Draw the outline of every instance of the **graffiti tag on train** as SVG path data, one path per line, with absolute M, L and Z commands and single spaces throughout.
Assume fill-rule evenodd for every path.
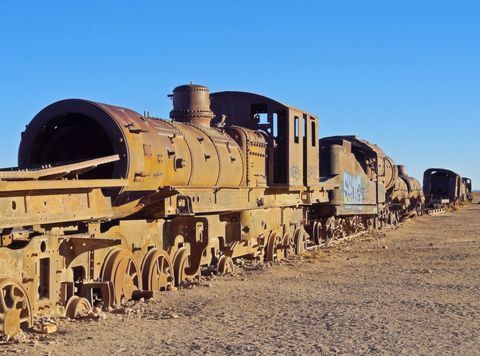
M 293 181 L 299 181 L 301 177 L 301 172 L 297 166 L 292 166 L 290 169 L 290 176 Z
M 365 187 L 362 182 L 362 178 L 359 176 L 352 175 L 346 172 L 345 171 L 343 178 L 343 188 L 344 202 L 352 204 L 359 204 L 363 202 L 365 195 Z

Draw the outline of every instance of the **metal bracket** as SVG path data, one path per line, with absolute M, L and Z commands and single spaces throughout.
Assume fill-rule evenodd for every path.
M 64 256 L 67 268 L 73 260 L 78 256 L 86 252 L 94 251 L 99 249 L 116 246 L 121 244 L 121 240 L 117 239 L 115 240 L 111 239 L 97 238 L 90 237 L 86 235 L 72 235 L 65 238 L 61 243 L 59 247 L 60 255 Z
M 192 201 L 191 197 L 182 195 L 178 195 L 177 200 L 177 214 L 181 216 L 192 216 L 194 215 L 192 205 Z

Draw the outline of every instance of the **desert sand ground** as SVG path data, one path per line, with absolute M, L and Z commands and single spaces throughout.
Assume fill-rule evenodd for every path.
M 118 314 L 107 313 L 107 319 L 99 321 L 61 321 L 57 333 L 44 336 L 27 334 L 24 342 L 0 346 L 0 352 L 38 355 L 169 354 L 396 354 L 448 354 L 471 355 L 480 353 L 480 204 L 473 204 L 454 212 L 435 216 L 425 216 L 402 223 L 399 229 L 385 231 L 381 236 L 368 236 L 356 241 L 347 241 L 305 256 L 270 266 L 239 269 L 235 276 L 213 278 L 191 289 L 156 294 L 154 301 L 138 302 Z

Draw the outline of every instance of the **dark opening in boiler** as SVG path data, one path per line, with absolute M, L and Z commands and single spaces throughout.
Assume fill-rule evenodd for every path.
M 31 165 L 54 164 L 78 162 L 113 155 L 114 151 L 110 139 L 102 126 L 92 119 L 86 116 L 78 114 L 66 114 L 49 121 L 38 133 L 31 148 L 30 161 Z M 89 179 L 107 179 L 113 177 L 114 163 L 100 165 L 89 171 L 79 175 L 80 178 Z

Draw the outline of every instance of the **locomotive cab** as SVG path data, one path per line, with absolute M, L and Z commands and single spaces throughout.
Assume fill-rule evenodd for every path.
M 262 132 L 267 137 L 268 147 L 266 166 L 268 185 L 275 187 L 287 187 L 291 189 L 319 186 L 318 165 L 318 118 L 299 109 L 286 105 L 274 100 L 257 94 L 242 92 L 219 92 L 211 94 L 212 108 L 216 115 L 216 126 L 239 126 Z

